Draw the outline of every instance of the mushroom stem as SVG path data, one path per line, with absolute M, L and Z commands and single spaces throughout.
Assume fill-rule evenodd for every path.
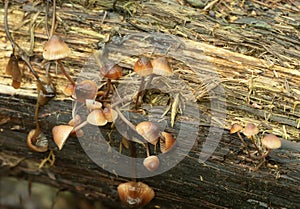
M 34 117 L 36 125 L 35 133 L 34 134 L 31 141 L 34 144 L 36 144 L 39 134 L 40 136 L 41 130 L 40 125 L 38 119 L 39 109 L 39 105 L 40 107 L 38 100 L 37 100 L 35 108 L 35 115 Z
M 46 1 L 45 14 L 45 30 L 49 40 L 49 37 L 50 39 L 48 24 L 48 20 L 49 6 L 49 1 Z
M 106 92 L 102 98 L 103 99 L 104 99 L 108 98 L 111 88 L 111 79 L 108 79 L 107 82 L 107 88 Z
M 250 139 L 255 148 L 262 157 L 262 155 L 261 150 L 258 148 L 254 140 L 253 136 L 252 135 Z
M 240 134 L 239 130 L 237 133 L 237 134 L 242 142 L 247 152 L 248 156 L 249 158 L 250 156 L 250 151 L 248 149 L 247 143 L 246 143 Z
M 71 83 L 74 87 L 75 86 L 75 82 L 65 70 L 65 69 L 61 61 L 62 60 L 57 60 L 57 62 L 59 65 L 62 72 L 65 76 Z
M 83 122 L 74 128 L 74 130 L 75 132 L 87 125 L 88 123 L 89 122 L 85 121 Z
M 137 111 L 138 106 L 139 98 L 142 94 L 142 92 L 144 89 L 145 82 L 145 78 L 143 75 L 141 78 L 141 82 L 138 92 L 135 104 L 135 108 Z
M 146 143 L 145 144 L 147 157 L 151 156 L 150 155 L 150 151 L 148 142 Z
M 56 0 L 53 0 L 53 10 L 52 19 L 52 23 L 51 27 L 50 34 L 49 38 L 51 38 L 53 34 L 55 29 L 56 15 Z

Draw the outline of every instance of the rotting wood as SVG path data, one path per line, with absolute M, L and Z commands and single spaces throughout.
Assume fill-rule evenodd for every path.
M 210 112 L 209 108 L 211 96 L 207 90 L 221 85 L 226 93 L 227 116 L 224 128 L 228 128 L 231 123 L 236 122 L 261 124 L 264 130 L 270 130 L 277 135 L 295 141 L 299 140 L 300 98 L 299 85 L 300 81 L 299 68 L 299 22 L 295 8 L 291 8 L 289 19 L 282 12 L 277 13 L 272 10 L 265 11 L 256 5 L 256 17 L 243 12 L 233 11 L 229 16 L 236 17 L 237 21 L 224 21 L 219 18 L 215 19 L 201 13 L 201 10 L 185 6 L 180 8 L 175 1 L 165 1 L 167 6 L 162 6 L 160 1 L 151 1 L 140 4 L 120 2 L 116 5 L 125 17 L 115 12 L 104 12 L 111 7 L 111 1 L 95 1 L 89 8 L 75 1 L 60 5 L 58 12 L 59 24 L 58 33 L 68 37 L 66 41 L 73 49 L 73 55 L 65 61 L 75 78 L 94 49 L 98 49 L 103 42 L 109 40 L 108 45 L 111 52 L 119 50 L 119 54 L 111 53 L 111 59 L 117 61 L 124 67 L 131 68 L 137 55 L 150 54 L 154 49 L 150 48 L 145 51 L 145 43 L 140 40 L 149 41 L 147 33 L 135 33 L 140 30 L 151 32 L 158 31 L 176 35 L 176 42 L 184 44 L 156 47 L 154 55 L 166 54 L 179 77 L 185 80 L 194 92 L 201 112 L 208 118 Z M 280 150 L 273 152 L 270 159 L 279 169 L 264 168 L 256 173 L 250 172 L 243 165 L 243 154 L 240 154 L 240 144 L 236 137 L 225 133 L 216 151 L 205 165 L 197 163 L 199 151 L 209 124 L 204 120 L 204 125 L 199 132 L 198 142 L 185 160 L 168 173 L 144 180 L 156 190 L 157 197 L 148 207 L 175 208 L 177 204 L 183 208 L 215 207 L 248 208 L 258 204 L 262 207 L 268 205 L 295 208 L 299 207 L 299 158 L 298 143 L 294 145 L 289 142 Z M 54 167 L 37 170 L 39 161 L 47 156 L 31 153 L 25 143 L 26 134 L 33 126 L 32 120 L 36 94 L 33 77 L 26 71 L 22 89 L 16 91 L 9 86 L 11 82 L 4 69 L 11 52 L 10 45 L 6 40 L 4 30 L 0 28 L 2 54 L 0 62 L 1 68 L 1 119 L 10 119 L 2 125 L 1 142 L 2 174 L 21 176 L 57 186 L 61 186 L 91 197 L 111 201 L 117 199 L 116 186 L 125 179 L 116 177 L 100 169 L 87 158 L 75 139 L 69 140 L 62 152 L 56 152 L 57 160 Z M 59 91 L 56 101 L 52 101 L 42 110 L 41 122 L 49 137 L 50 130 L 55 124 L 66 122 L 71 117 L 70 100 L 66 100 L 61 91 L 67 80 L 60 74 L 52 73 Z M 26 49 L 30 49 L 28 24 L 20 25 L 20 21 L 24 16 L 24 12 L 28 13 L 23 22 L 30 19 L 42 5 L 33 6 L 29 1 L 20 8 L 16 5 L 11 6 L 9 20 L 16 41 Z M 42 46 L 47 38 L 43 27 L 43 11 L 37 19 L 40 24 L 35 30 L 35 46 L 32 61 L 38 73 L 43 73 L 40 67 Z M 15 156 L 26 159 L 15 166 L 11 164 Z M 118 48 L 120 39 L 125 41 L 127 37 L 132 37 L 126 42 L 128 47 Z M 221 82 L 214 85 L 212 76 L 218 73 Z M 176 53 L 178 47 L 184 52 L 180 59 Z M 216 103 L 222 104 L 224 98 L 214 98 Z M 3 9 L 0 10 L 0 19 L 3 19 Z M 27 107 L 20 112 L 19 105 Z M 232 143 L 228 143 L 228 138 L 233 139 Z M 163 41 L 165 36 L 157 38 Z M 227 50 L 220 48 L 227 45 Z M 204 75 L 200 79 L 196 75 Z M 187 67 L 192 63 L 194 67 Z

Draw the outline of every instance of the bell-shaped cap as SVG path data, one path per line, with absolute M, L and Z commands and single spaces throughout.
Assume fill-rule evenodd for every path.
M 35 132 L 37 131 L 36 129 L 32 129 L 28 134 L 27 137 L 27 144 L 29 148 L 36 152 L 44 152 L 48 151 L 48 141 L 46 137 L 42 132 L 38 131 L 38 133 Z
M 122 203 L 129 207 L 130 208 L 138 208 L 142 207 L 146 205 L 154 198 L 155 194 L 152 188 L 147 185 L 147 184 L 140 182 L 136 182 L 130 181 L 132 182 L 128 182 L 120 184 L 117 189 L 118 189 L 119 196 Z
M 139 75 L 140 76 L 144 77 L 149 75 L 153 73 L 153 67 L 150 60 L 149 59 L 145 57 L 143 57 L 139 58 L 135 63 L 134 68 L 135 73 Z
M 114 110 L 112 109 L 110 105 L 108 105 L 103 109 L 103 113 L 108 122 L 113 122 L 117 119 L 118 115 L 118 113 Z
M 248 123 L 243 130 L 243 134 L 249 138 L 250 138 L 255 135 L 259 133 L 259 130 L 257 126 L 256 125 L 252 123 Z
M 11 75 L 12 79 L 12 86 L 16 89 L 20 88 L 21 83 L 23 74 L 20 68 L 19 67 L 17 58 L 16 58 L 12 53 L 8 63 L 6 67 L 6 73 L 7 75 Z
M 67 139 L 72 131 L 74 127 L 69 125 L 57 125 L 59 126 L 54 126 L 52 130 L 53 139 L 56 145 L 58 146 L 59 150 L 61 150 Z
M 153 67 L 153 73 L 158 75 L 165 76 L 169 76 L 173 75 L 173 71 L 169 64 L 169 63 L 165 57 L 160 57 L 153 59 L 151 62 L 151 63 Z
M 262 145 L 268 149 L 277 149 L 281 147 L 281 141 L 278 137 L 273 134 L 268 134 L 262 138 L 261 141 Z
M 243 128 L 243 126 L 237 123 L 235 123 L 231 126 L 230 130 L 230 134 L 231 134 L 241 131 Z
M 157 170 L 160 164 L 160 161 L 158 157 L 154 155 L 150 156 L 149 156 L 144 159 L 143 164 L 145 166 L 147 170 L 152 171 L 150 172 Z
M 122 67 L 121 67 L 118 65 L 111 62 L 109 62 L 105 64 L 104 63 L 103 67 L 100 68 L 100 73 L 103 77 L 113 80 L 117 80 L 121 78 L 122 76 Z
M 90 113 L 89 114 L 87 118 L 87 122 L 90 124 L 97 126 L 103 126 L 107 124 L 107 120 L 104 115 L 102 111 L 103 110 L 97 109 L 95 110 L 94 110 Z
M 46 43 L 43 50 L 43 58 L 47 60 L 57 60 L 62 59 L 69 56 L 71 54 L 71 50 L 68 46 L 59 36 L 55 35 L 53 35 Z
M 82 80 L 82 81 L 77 84 L 76 84 L 74 92 L 75 95 L 74 96 L 76 100 L 82 103 L 85 103 L 86 99 L 90 99 L 94 100 L 96 98 L 97 94 L 97 89 L 98 91 L 97 85 L 94 81 L 90 80 Z
M 162 138 L 160 140 L 160 149 L 162 153 L 166 153 L 171 150 L 174 145 L 175 145 L 176 141 L 171 133 L 166 132 L 162 132 Z
M 136 126 L 136 131 L 148 142 L 154 145 L 156 145 L 158 141 L 159 137 L 160 131 L 158 127 L 158 126 L 153 123 L 149 121 L 145 121 L 140 123 Z

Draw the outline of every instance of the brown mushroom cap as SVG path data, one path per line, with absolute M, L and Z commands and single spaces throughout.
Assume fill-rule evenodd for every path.
M 135 63 L 134 67 L 134 71 L 140 76 L 144 77 L 149 75 L 153 73 L 153 67 L 150 60 L 149 59 L 145 57 L 142 57 L 138 59 Z
M 61 150 L 67 139 L 72 131 L 74 127 L 69 125 L 57 125 L 59 126 L 54 126 L 52 130 L 53 139 L 56 145 L 58 146 L 59 150 Z
M 159 129 L 155 124 L 149 121 L 145 121 L 140 123 L 136 126 L 136 130 L 145 140 L 154 145 L 156 145 L 158 141 L 159 137 L 160 130 Z
M 44 152 L 48 151 L 48 141 L 45 136 L 41 131 L 35 139 L 36 141 L 35 145 L 33 142 L 33 138 L 36 133 L 36 129 L 32 129 L 28 134 L 27 139 L 27 143 L 28 147 L 32 149 L 33 151 L 40 152 Z
M 162 153 L 166 153 L 171 150 L 174 145 L 175 145 L 176 141 L 171 133 L 166 132 L 162 132 L 162 137 L 160 141 L 160 149 Z
M 46 43 L 43 50 L 43 58 L 47 60 L 55 60 L 62 59 L 70 55 L 71 51 L 71 50 L 68 46 L 59 36 L 55 35 L 53 35 Z
M 131 181 L 133 182 L 128 182 L 120 184 L 117 189 L 118 189 L 119 196 L 123 204 L 124 204 L 131 208 L 137 208 L 145 206 L 147 204 L 154 198 L 155 194 L 152 188 L 147 185 L 147 184 L 140 182 L 135 182 Z
M 82 81 L 75 85 L 74 95 L 77 101 L 84 103 L 86 99 L 90 99 L 94 100 L 96 98 L 97 94 L 97 89 L 98 91 L 97 85 L 94 81 L 90 80 L 82 80 Z
M 17 58 L 16 58 L 12 53 L 8 63 L 6 67 L 6 73 L 7 75 L 11 75 L 12 79 L 12 86 L 16 89 L 20 88 L 21 83 L 23 74 L 19 67 Z
M 230 134 L 231 134 L 241 131 L 243 128 L 243 126 L 237 123 L 235 123 L 231 126 L 230 130 Z
M 122 67 L 121 67 L 117 64 L 116 64 L 109 62 L 107 63 L 101 68 L 100 69 L 100 73 L 103 77 L 113 80 L 117 80 L 121 78 L 122 76 Z
M 96 126 L 103 126 L 107 124 L 107 120 L 104 115 L 102 111 L 103 110 L 97 109 L 95 110 L 94 110 L 88 115 L 87 120 L 88 123 Z
M 263 137 L 261 141 L 262 145 L 268 149 L 277 149 L 281 147 L 281 141 L 278 137 L 273 134 L 267 134 L 267 135 Z
M 151 156 L 149 156 L 144 159 L 143 164 L 147 169 L 148 170 L 152 172 L 153 171 L 157 170 L 159 166 L 160 162 L 159 158 L 157 156 L 153 155 Z
M 254 135 L 258 134 L 259 133 L 259 129 L 258 128 L 255 124 L 251 123 L 248 123 L 243 130 L 243 134 L 249 138 L 253 136 Z
M 152 60 L 151 63 L 153 67 L 153 73 L 159 75 L 165 76 L 169 76 L 173 75 L 173 71 L 169 64 L 169 63 L 165 57 L 159 57 L 157 58 Z
M 117 119 L 118 115 L 118 113 L 114 110 L 112 109 L 110 105 L 108 105 L 103 109 L 103 113 L 108 122 L 113 122 Z

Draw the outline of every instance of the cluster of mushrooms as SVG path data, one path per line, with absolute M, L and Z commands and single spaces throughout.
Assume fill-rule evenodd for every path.
M 252 123 L 247 123 L 244 128 L 241 124 L 237 123 L 235 123 L 231 126 L 230 130 L 230 134 L 237 134 L 243 145 L 246 150 L 249 159 L 261 161 L 254 167 L 250 167 L 250 170 L 255 171 L 257 171 L 265 162 L 267 157 L 271 151 L 272 150 L 277 149 L 281 147 L 281 141 L 278 137 L 271 133 L 261 136 L 261 137 L 257 135 L 260 133 L 258 126 Z M 242 133 L 248 139 L 249 139 L 254 148 L 252 151 L 240 133 Z
M 85 108 L 88 114 L 84 121 L 75 108 L 72 112 L 72 119 L 66 124 L 58 125 L 53 127 L 52 132 L 53 139 L 59 150 L 61 150 L 70 135 L 74 135 L 80 137 L 84 135 L 82 128 L 89 124 L 95 126 L 103 126 L 109 123 L 114 123 L 118 118 L 139 134 L 145 141 L 137 141 L 143 144 L 146 149 L 146 157 L 143 162 L 144 167 L 151 172 L 158 169 L 160 162 L 158 156 L 150 154 L 149 145 L 156 147 L 159 141 L 160 150 L 163 154 L 169 152 L 174 146 L 176 141 L 171 133 L 160 131 L 159 127 L 154 123 L 149 121 L 143 121 L 135 125 L 128 121 L 117 106 L 122 101 L 112 104 L 110 103 L 112 80 L 119 80 L 122 76 L 122 67 L 109 61 L 99 64 L 99 71 L 100 77 L 107 79 L 106 91 L 99 90 L 95 81 L 91 80 L 81 80 L 76 83 L 66 71 L 63 64 L 62 60 L 66 58 L 71 54 L 71 50 L 61 37 L 55 34 L 55 27 L 56 5 L 55 0 L 53 2 L 53 15 L 51 31 L 49 32 L 46 23 L 46 28 L 48 39 L 43 48 L 43 60 L 42 67 L 45 68 L 45 75 L 39 75 L 34 69 L 30 61 L 29 55 L 15 42 L 10 33 L 7 20 L 8 12 L 8 1 L 5 1 L 5 13 L 4 17 L 5 31 L 13 50 L 6 68 L 6 73 L 12 77 L 12 87 L 20 89 L 23 73 L 19 65 L 19 61 L 24 62 L 36 79 L 37 83 L 37 91 L 38 95 L 36 104 L 35 115 L 35 119 L 36 127 L 29 132 L 27 138 L 27 144 L 29 148 L 36 152 L 45 152 L 49 150 L 48 144 L 48 140 L 43 132 L 38 120 L 39 108 L 45 104 L 56 95 L 56 89 L 49 72 L 51 64 L 55 63 L 67 79 L 68 83 L 64 90 L 64 94 L 72 97 L 77 105 Z M 141 99 L 144 95 L 146 87 L 150 84 L 155 75 L 164 76 L 171 76 L 173 71 L 165 57 L 158 57 L 151 60 L 146 57 L 141 57 L 135 63 L 133 67 L 136 74 L 141 77 L 141 83 L 135 99 L 135 108 L 137 111 Z M 154 193 L 153 189 L 144 183 L 133 180 L 119 185 L 118 190 L 121 201 L 129 207 L 141 207 L 145 205 L 154 198 Z M 147 76 L 151 76 L 146 83 L 145 80 Z

